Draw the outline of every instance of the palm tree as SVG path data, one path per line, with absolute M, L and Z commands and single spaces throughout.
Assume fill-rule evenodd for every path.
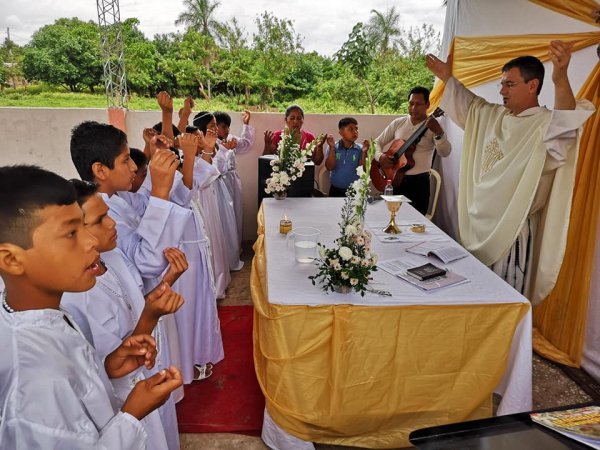
M 214 38 L 213 34 L 217 31 L 220 24 L 214 19 L 215 11 L 220 5 L 220 1 L 202 0 L 184 0 L 184 4 L 186 11 L 181 13 L 175 23 L 175 25 L 186 25 L 190 28 L 194 29 L 204 35 Z
M 367 26 L 367 30 L 369 37 L 382 54 L 386 54 L 393 45 L 394 38 L 400 36 L 402 32 L 402 29 L 399 24 L 400 16 L 399 12 L 396 11 L 396 7 L 392 6 L 383 13 L 374 9 L 370 11 L 372 15 Z

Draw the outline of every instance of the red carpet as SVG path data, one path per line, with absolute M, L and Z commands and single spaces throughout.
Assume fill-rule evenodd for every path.
M 262 427 L 264 404 L 264 398 L 257 382 L 254 370 L 252 350 L 252 338 L 253 306 L 225 306 L 218 308 L 224 347 L 225 359 L 213 367 L 213 373 L 210 378 L 185 386 L 185 398 L 177 404 L 179 431 L 183 433 L 202 433 L 235 432 L 244 434 L 259 435 Z

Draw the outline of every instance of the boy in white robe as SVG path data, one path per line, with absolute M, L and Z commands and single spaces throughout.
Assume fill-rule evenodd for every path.
M 237 169 L 236 156 L 249 152 L 254 144 L 255 128 L 249 124 L 250 118 L 250 113 L 247 109 L 242 116 L 243 127 L 240 137 L 234 136 L 229 133 L 231 122 L 231 118 L 228 113 L 220 112 L 215 112 L 214 114 L 217 126 L 217 137 L 218 151 L 213 159 L 213 163 L 219 170 L 228 189 L 233 201 L 237 227 L 239 242 L 241 246 L 243 228 L 243 211 L 242 184 Z
M 120 191 L 128 191 L 131 187 L 137 167 L 130 157 L 125 133 L 110 125 L 93 122 L 84 122 L 73 129 L 70 146 L 72 160 L 82 180 L 96 183 L 110 211 L 111 217 L 116 221 L 118 234 L 117 245 L 134 264 L 144 279 L 149 280 L 146 290 L 153 288 L 159 281 L 167 266 L 167 261 L 163 254 L 164 248 L 177 247 L 181 239 L 187 222 L 191 216 L 191 212 L 180 207 L 169 201 L 169 196 L 178 164 L 176 156 L 170 150 L 160 149 L 155 152 L 150 169 L 154 179 L 151 196 L 144 210 L 135 210 L 124 200 L 115 194 Z M 181 367 L 181 360 L 176 326 L 174 317 L 168 315 L 164 320 L 166 338 L 165 358 L 169 363 Z
M 116 246 L 117 234 L 114 221 L 108 214 L 108 208 L 100 196 L 96 194 L 97 188 L 93 184 L 77 180 L 71 180 L 78 194 L 78 201 L 84 213 L 84 226 L 98 241 L 97 249 L 101 254 L 101 263 L 96 285 L 90 290 L 83 293 L 65 293 L 61 305 L 76 321 L 101 358 L 109 354 L 128 336 L 134 334 L 152 334 L 157 344 L 156 364 L 152 370 L 141 368 L 113 382 L 117 396 L 125 400 L 137 378 L 153 375 L 166 367 L 161 343 L 165 333 L 161 318 L 166 315 L 175 313 L 183 303 L 183 298 L 169 288 L 187 268 L 187 262 L 182 252 L 176 249 L 167 249 L 164 254 L 171 264 L 161 284 L 144 297 L 142 279 L 135 267 Z M 174 398 L 171 397 L 164 405 L 144 418 L 142 422 L 148 436 L 148 448 L 158 450 L 167 449 L 174 450 L 179 449 L 179 438 Z
M 98 261 L 97 240 L 84 229 L 81 211 L 72 186 L 60 176 L 33 166 L 0 167 L 0 273 L 5 285 L 0 313 L 0 338 L 6 347 L 0 362 L 0 442 L 3 448 L 146 449 L 146 434 L 139 421 L 165 401 L 182 382 L 178 369 L 170 368 L 137 383 L 124 403 L 117 400 L 107 376 L 114 378 L 122 377 L 144 365 L 148 368 L 153 367 L 156 348 L 153 338 L 143 335 L 129 337 L 102 362 L 68 315 L 58 309 L 64 291 L 82 292 L 94 286 L 99 267 Z
M 210 247 L 202 218 L 199 213 L 194 212 L 193 219 L 188 222 L 179 245 L 186 255 L 189 263 L 188 269 L 173 287 L 187 300 L 175 315 L 179 336 L 179 344 L 183 357 L 181 361 L 181 369 L 185 385 L 195 380 L 206 378 L 212 374 L 211 367 L 224 358 L 223 346 L 216 304 L 215 288 L 210 255 Z M 190 209 L 192 192 L 186 183 L 192 187 L 193 168 L 198 138 L 192 134 L 181 135 L 179 144 L 184 154 L 183 175 L 177 171 L 169 199 L 182 207 Z M 135 209 L 143 210 L 149 198 L 152 187 L 152 175 L 148 173 L 137 192 L 118 192 L 118 196 L 124 199 Z M 151 157 L 157 146 L 149 139 L 146 148 Z M 188 174 L 188 165 L 191 165 L 191 178 Z M 188 141 L 189 147 L 182 144 Z

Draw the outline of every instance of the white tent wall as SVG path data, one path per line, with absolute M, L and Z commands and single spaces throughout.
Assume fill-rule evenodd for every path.
M 446 59 L 454 36 L 484 36 L 538 34 L 562 34 L 598 31 L 598 28 L 560 14 L 526 0 L 504 0 L 500 2 L 493 0 L 449 0 L 447 6 L 441 58 Z M 436 222 L 454 237 L 458 237 L 458 227 L 456 209 L 460 162 L 463 134 L 462 130 L 447 120 L 447 133 L 454 149 L 448 158 L 438 158 L 436 166 L 441 173 L 444 181 L 444 187 L 436 215 Z M 587 328 L 582 365 L 596 380 L 600 380 L 600 281 L 600 246 L 593 242 L 596 247 L 594 270 L 592 274 L 593 281 L 590 292 Z M 573 53 L 569 69 L 569 76 L 574 93 L 577 93 L 598 60 L 595 46 Z M 492 102 L 500 102 L 499 85 L 501 75 L 499 66 L 498 71 L 498 80 L 471 88 L 474 93 Z M 539 104 L 552 108 L 554 93 L 551 77 L 552 63 L 545 63 L 546 74 Z

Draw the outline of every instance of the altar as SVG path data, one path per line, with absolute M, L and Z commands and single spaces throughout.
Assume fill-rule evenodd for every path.
M 527 300 L 472 256 L 450 263 L 447 267 L 467 278 L 469 282 L 433 292 L 425 292 L 389 273 L 378 271 L 373 274 L 372 288 L 389 291 L 392 296 L 325 293 L 307 278 L 317 272 L 317 265 L 297 263 L 279 228 L 280 219 L 287 215 L 293 222 L 293 227 L 312 226 L 321 230 L 320 241 L 329 246 L 339 234 L 338 220 L 343 199 L 290 198 L 283 200 L 265 199 L 258 215 L 258 232 L 252 269 L 251 286 L 254 307 L 254 356 L 257 378 L 266 399 L 265 430 L 273 448 L 311 448 L 311 442 L 378 448 L 408 447 L 408 434 L 418 428 L 492 416 L 492 392 L 502 395 L 498 415 L 531 410 L 531 308 Z M 407 204 L 403 204 L 397 216 L 399 223 L 423 222 L 428 230 L 421 239 L 445 240 L 450 245 L 458 245 Z M 415 239 L 404 227 L 403 234 L 409 242 L 398 240 L 386 243 L 373 238 L 373 247 L 380 260 L 402 256 Z M 368 206 L 365 223 L 374 228 L 386 223 L 390 216 L 383 201 Z

